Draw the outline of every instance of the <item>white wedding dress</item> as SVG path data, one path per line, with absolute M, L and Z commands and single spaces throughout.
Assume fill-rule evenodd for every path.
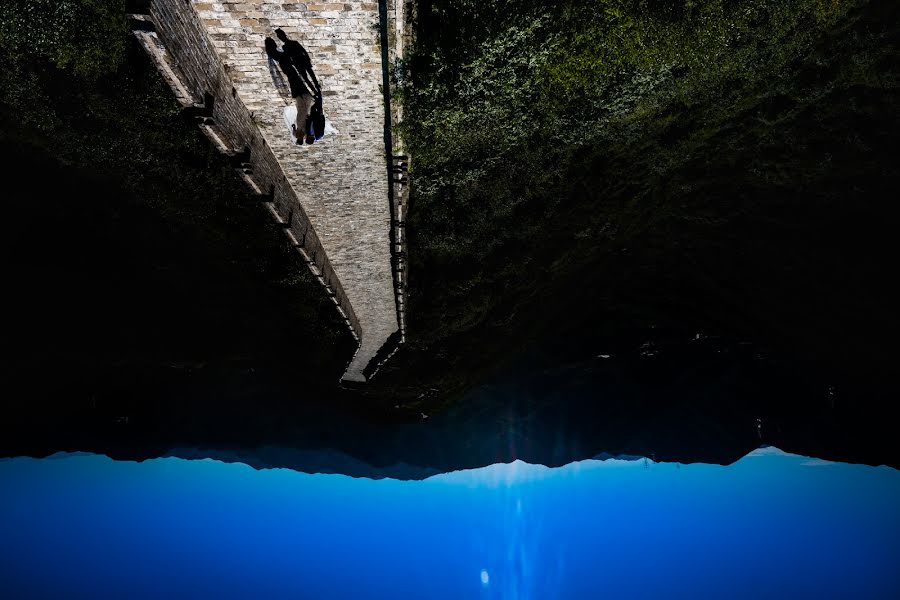
M 297 140 L 292 127 L 296 122 L 297 112 L 297 106 L 293 103 L 285 107 L 284 114 L 284 120 L 289 136 L 295 145 Z M 338 130 L 331 123 L 326 116 L 325 126 L 324 130 L 323 137 L 333 134 L 337 134 Z

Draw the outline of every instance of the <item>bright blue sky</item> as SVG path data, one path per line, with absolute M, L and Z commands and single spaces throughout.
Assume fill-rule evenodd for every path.
M 585 461 L 554 469 L 519 462 L 442 475 L 420 482 L 357 479 L 336 475 L 309 475 L 281 469 L 256 471 L 244 465 L 165 458 L 134 464 L 91 455 L 59 455 L 41 460 L 22 458 L 0 461 L 0 598 L 536 598 L 899 598 L 900 589 L 900 473 L 892 469 L 830 463 L 784 454 L 772 448 L 759 450 L 731 466 L 657 464 L 647 461 Z

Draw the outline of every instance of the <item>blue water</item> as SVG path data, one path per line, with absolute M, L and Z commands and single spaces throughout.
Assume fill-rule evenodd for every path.
M 517 599 L 586 598 L 900 598 L 900 473 L 890 468 L 829 463 L 767 449 L 758 450 L 731 466 L 683 465 L 623 460 L 585 461 L 554 469 L 519 462 L 441 475 L 422 481 L 373 480 L 275 470 L 256 471 L 244 465 L 165 458 L 135 464 L 93 455 L 58 455 L 45 459 L 20 458 L 0 461 L 0 598 L 405 598 L 428 599 L 504 598 Z

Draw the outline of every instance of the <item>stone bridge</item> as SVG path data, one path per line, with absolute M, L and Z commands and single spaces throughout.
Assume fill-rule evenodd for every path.
M 354 382 L 364 382 L 405 338 L 405 242 L 403 232 L 407 161 L 391 133 L 391 113 L 386 63 L 402 35 L 402 9 L 389 2 L 302 3 L 295 1 L 234 0 L 217 2 L 190 0 L 151 0 L 145 15 L 131 15 L 134 32 L 185 109 L 192 112 L 204 133 L 232 162 L 305 263 L 333 301 L 359 345 L 342 378 Z M 325 113 L 337 131 L 311 146 L 293 144 L 283 118 L 284 107 L 291 102 L 278 68 L 268 60 L 263 47 L 265 36 L 274 36 L 274 28 L 280 28 L 307 48 L 323 91 Z

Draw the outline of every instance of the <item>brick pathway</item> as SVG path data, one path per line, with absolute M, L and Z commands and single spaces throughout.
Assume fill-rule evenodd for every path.
M 358 321 L 360 346 L 343 379 L 364 382 L 362 371 L 392 333 L 398 329 L 389 247 L 390 217 L 384 149 L 384 111 L 377 3 L 354 2 L 318 4 L 289 1 L 265 2 L 257 0 L 206 2 L 155 0 L 169 11 L 195 10 L 208 35 L 208 40 L 191 40 L 190 44 L 211 44 L 234 88 L 232 93 L 252 114 L 252 118 L 275 157 L 316 233 Z M 276 26 L 306 47 L 323 90 L 325 113 L 339 132 L 311 146 L 294 146 L 284 125 L 283 111 L 290 98 L 275 84 L 263 46 L 266 35 L 273 37 Z

